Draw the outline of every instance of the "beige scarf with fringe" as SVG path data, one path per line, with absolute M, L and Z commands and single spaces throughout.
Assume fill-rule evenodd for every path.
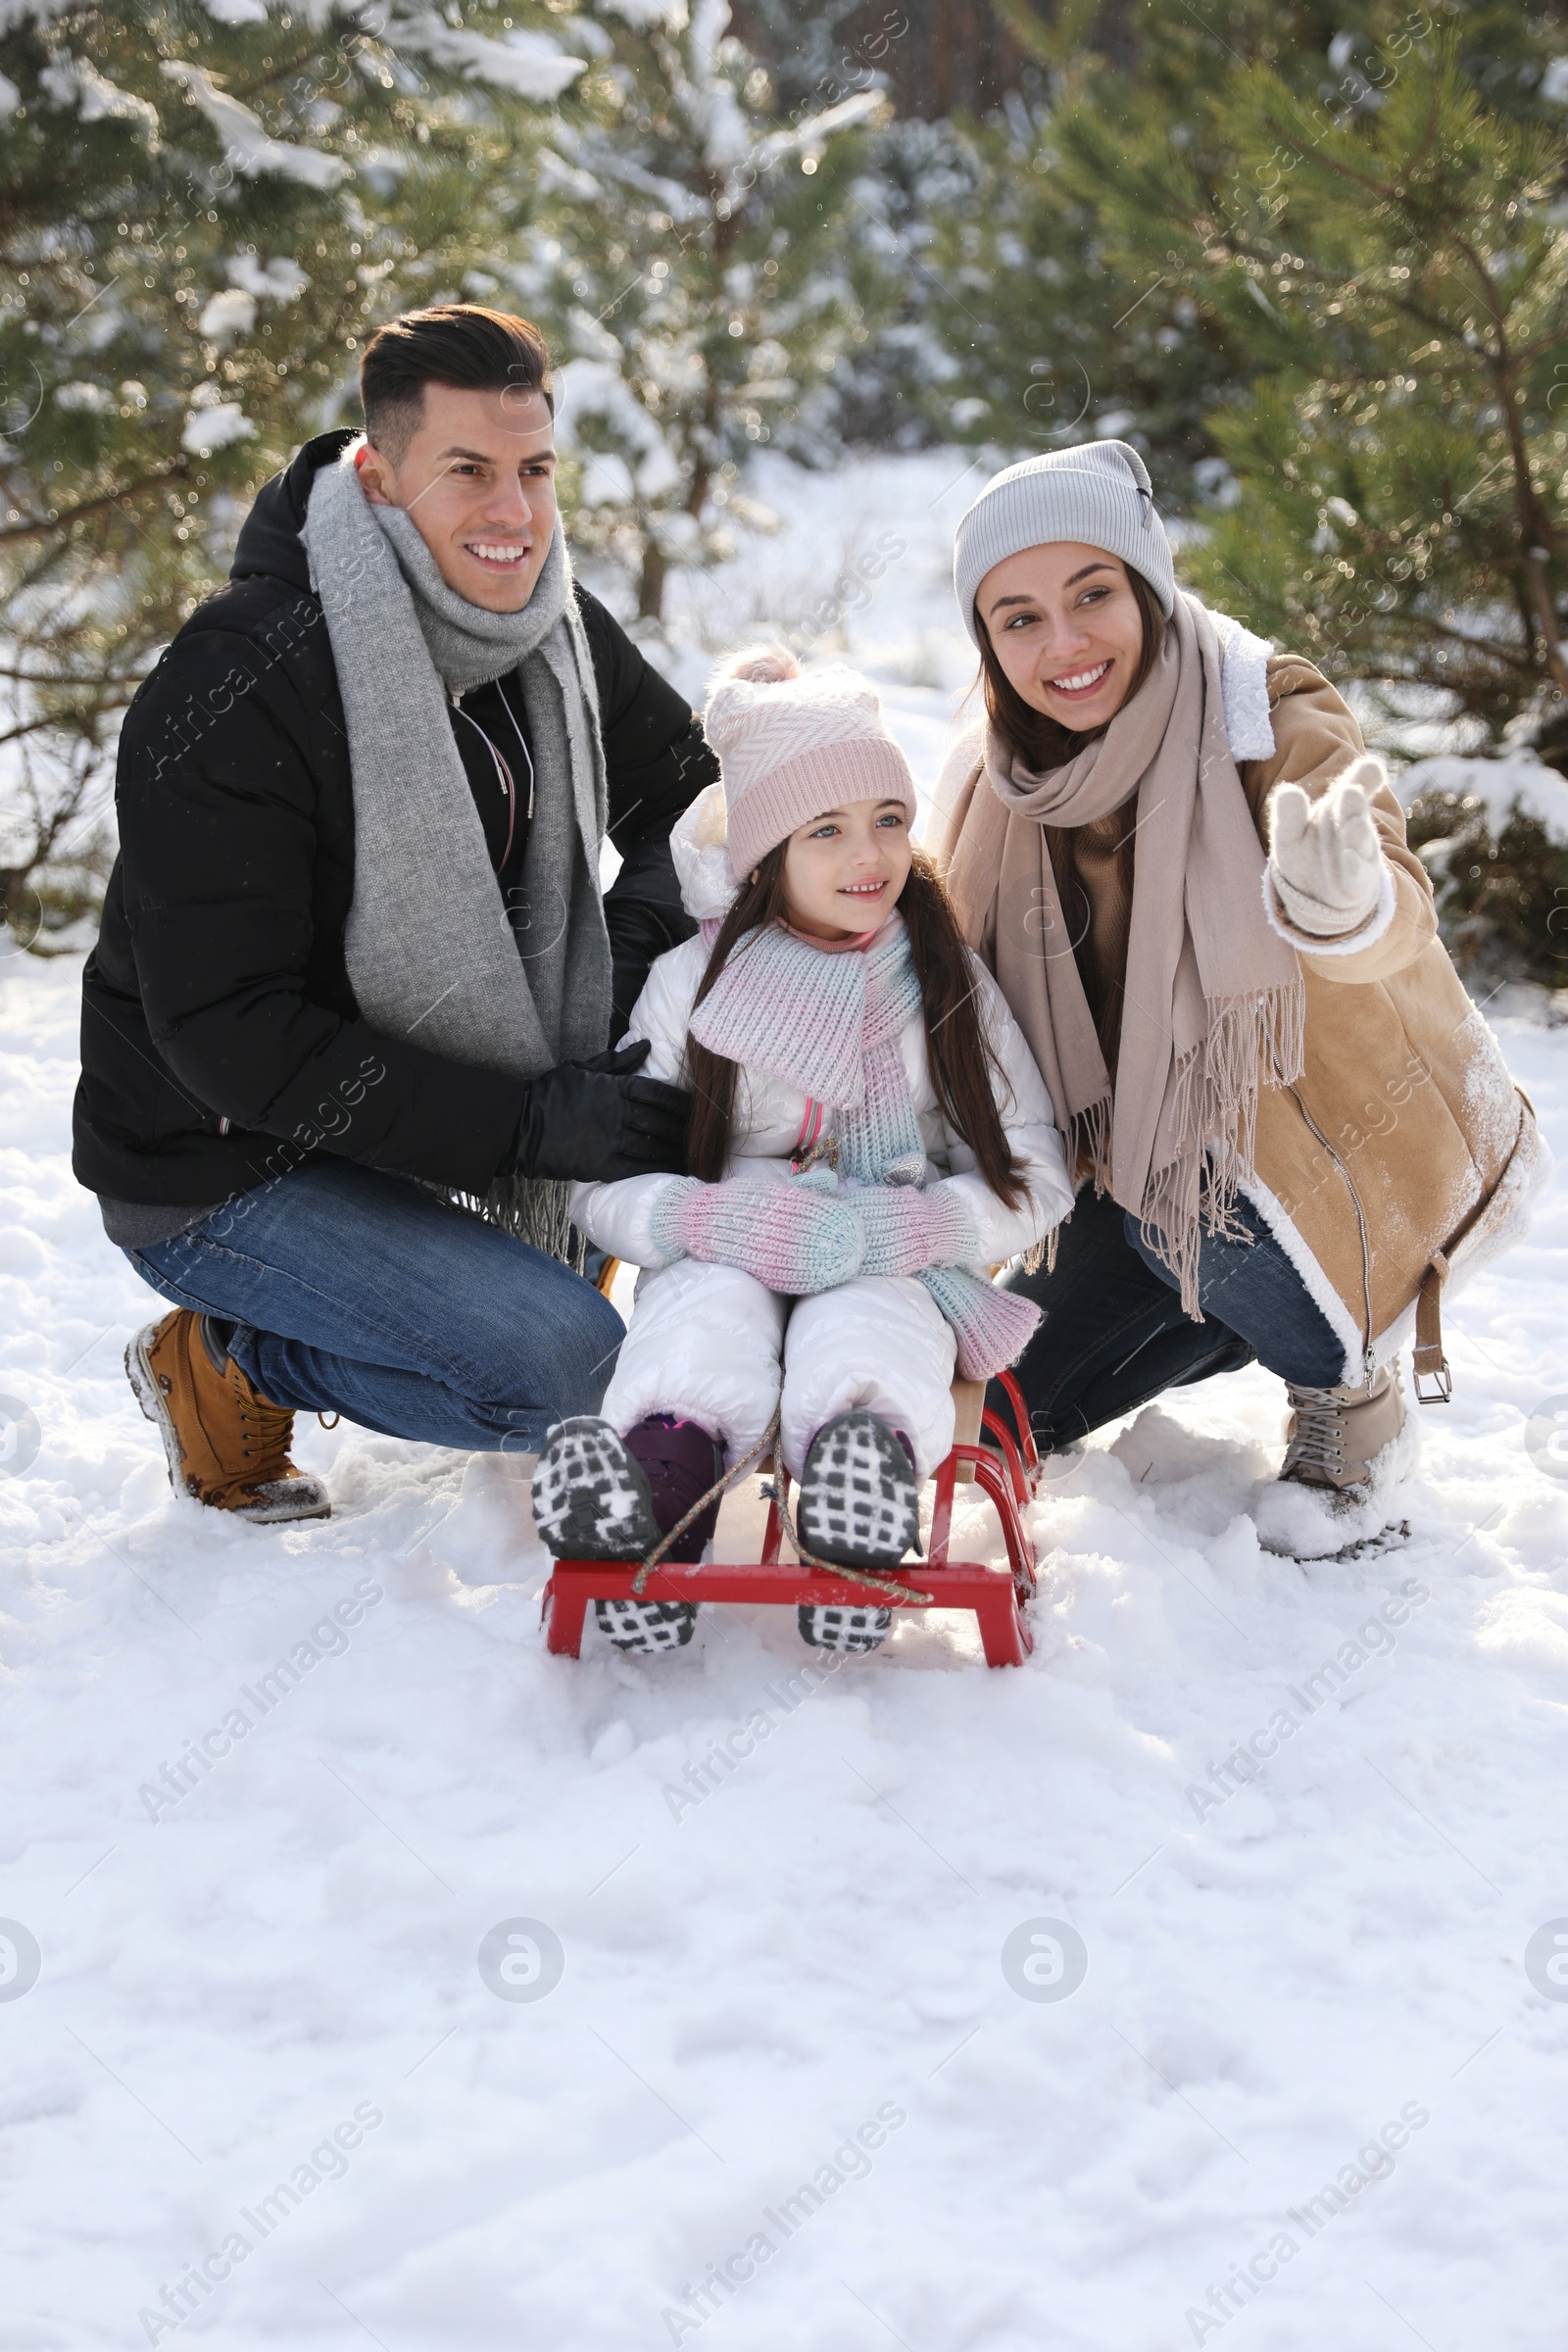
M 1087 1153 L 1098 1185 L 1139 1218 L 1144 1239 L 1179 1280 L 1185 1310 L 1197 1319 L 1200 1232 L 1228 1230 L 1239 1182 L 1251 1174 L 1259 1086 L 1291 1084 L 1302 1071 L 1303 989 L 1296 954 L 1267 924 L 1262 894 L 1264 856 L 1225 732 L 1219 641 L 1206 609 L 1181 594 L 1150 676 L 1104 730 L 1064 766 L 1037 775 L 1009 756 L 987 726 L 983 760 L 933 840 L 965 937 L 988 960 L 1050 1088 L 1072 1168 Z M 1087 825 L 1110 813 L 1136 795 L 1135 882 L 1117 1068 L 1113 1089 L 1065 923 L 1043 827 Z

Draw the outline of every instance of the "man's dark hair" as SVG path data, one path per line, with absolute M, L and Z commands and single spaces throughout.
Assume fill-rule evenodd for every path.
M 408 313 L 388 322 L 370 339 L 361 363 L 360 384 L 368 440 L 400 466 L 421 418 L 425 383 L 437 383 L 466 390 L 539 392 L 554 415 L 548 349 L 538 328 L 521 318 L 479 305 L 453 303 Z

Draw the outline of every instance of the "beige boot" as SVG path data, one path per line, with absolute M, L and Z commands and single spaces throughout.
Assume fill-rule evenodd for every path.
M 1266 1548 L 1303 1558 L 1321 1556 L 1377 1540 L 1399 1516 L 1390 1505 L 1392 1492 L 1413 1465 L 1416 1451 L 1414 1424 L 1408 1421 L 1397 1361 L 1377 1370 L 1370 1391 L 1364 1383 L 1322 1389 L 1286 1384 L 1291 1410 L 1286 1456 L 1278 1479 L 1260 1494 L 1254 1515 L 1260 1542 Z
M 1287 1383 L 1292 1414 L 1282 1479 L 1334 1490 L 1358 1501 L 1370 1491 L 1374 1461 L 1399 1435 L 1405 1420 L 1402 1385 L 1394 1366 L 1380 1367 L 1369 1393 L 1364 1383 L 1320 1390 Z
M 198 1314 L 178 1308 L 137 1335 L 125 1351 L 125 1370 L 143 1412 L 161 1430 L 172 1484 L 203 1503 L 257 1523 L 270 1524 L 330 1516 L 330 1502 L 322 1481 L 300 1472 L 289 1457 L 294 1414 L 264 1399 L 231 1358 L 219 1365 L 205 1344 Z

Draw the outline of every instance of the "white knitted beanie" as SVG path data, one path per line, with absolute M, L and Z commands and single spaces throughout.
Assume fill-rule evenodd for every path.
M 711 684 L 704 716 L 705 733 L 721 763 L 727 817 L 727 843 L 732 872 L 741 881 L 771 848 L 823 811 L 853 801 L 883 798 L 903 800 L 912 823 L 918 808 L 913 780 L 906 757 L 885 726 L 875 689 L 865 678 L 842 664 L 824 665 L 803 674 L 794 656 L 782 647 L 764 647 L 738 654 L 721 665 Z
M 955 587 L 964 626 L 978 645 L 974 596 L 989 569 L 1008 557 L 1035 546 L 1057 542 L 1080 542 L 1115 555 L 1149 581 L 1168 618 L 1175 605 L 1173 551 L 1152 502 L 1151 479 L 1141 456 L 1126 443 L 1104 439 L 1030 458 L 997 474 L 960 517 L 955 540 Z

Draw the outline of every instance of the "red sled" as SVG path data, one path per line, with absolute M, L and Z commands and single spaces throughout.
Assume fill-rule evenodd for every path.
M 997 1413 L 984 1407 L 984 1383 L 955 1383 L 958 1441 L 937 1470 L 927 1557 L 890 1572 L 879 1582 L 907 1592 L 907 1599 L 780 1557 L 782 1529 L 777 1487 L 788 1500 L 790 1481 L 780 1461 L 770 1466 L 775 1489 L 769 1507 L 760 1562 L 664 1563 L 645 1572 L 640 1561 L 558 1560 L 545 1591 L 543 1610 L 550 1652 L 577 1657 L 589 1603 L 599 1599 L 639 1598 L 664 1601 L 864 1606 L 870 1598 L 907 1610 L 967 1609 L 975 1612 L 988 1666 L 1020 1665 L 1033 1647 L 1024 1612 L 1037 1588 L 1039 1557 L 1022 1516 L 1037 1489 L 1041 1466 L 1023 1398 L 1010 1373 L 999 1375 L 1016 1430 L 1010 1432 Z M 955 1487 L 977 1483 L 996 1509 L 1005 1543 L 1007 1565 L 949 1559 Z M 978 1443 L 983 1431 L 994 1443 Z

